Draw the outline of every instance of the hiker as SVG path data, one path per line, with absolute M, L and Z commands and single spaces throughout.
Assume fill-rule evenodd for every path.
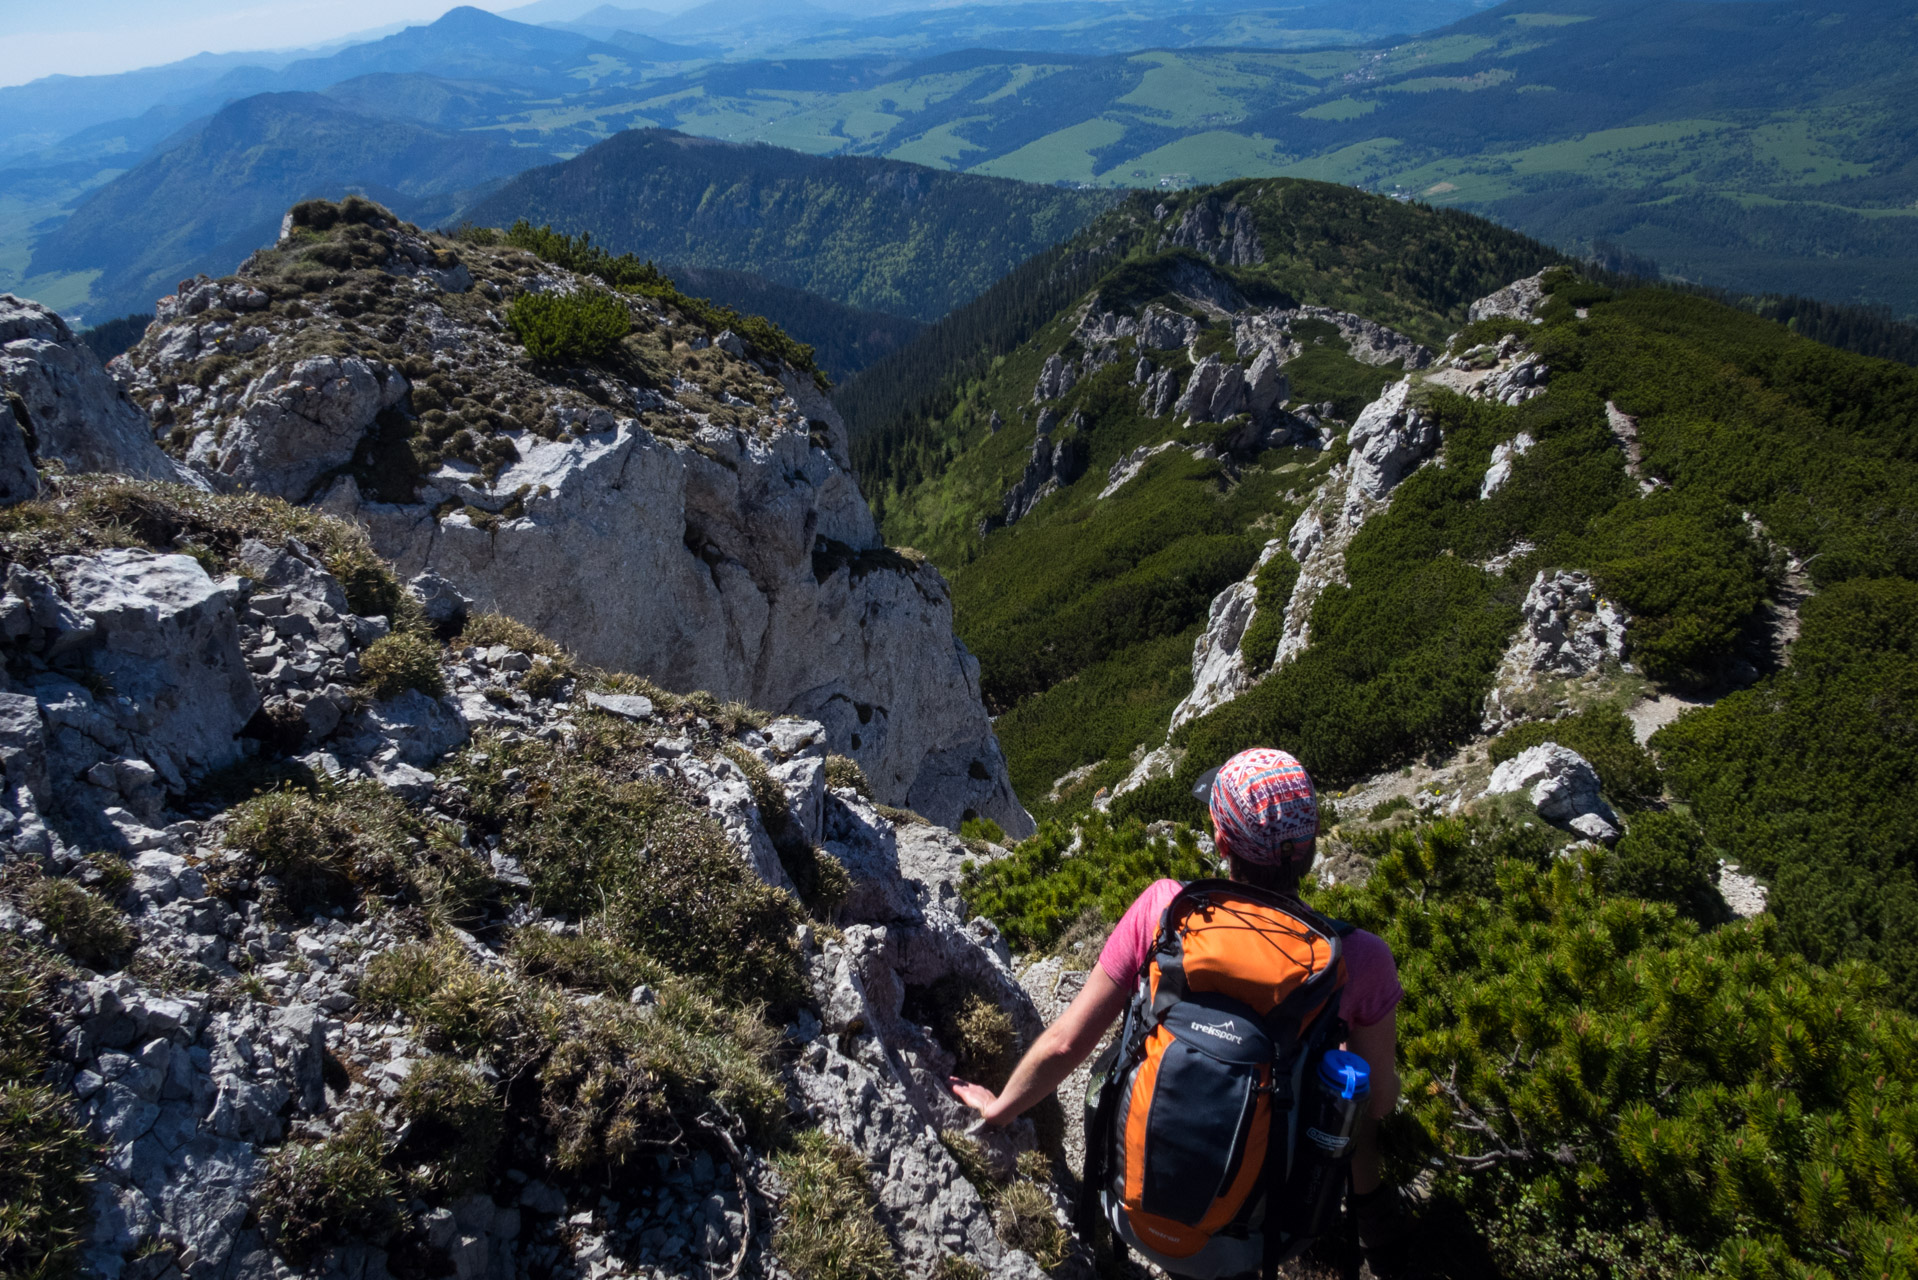
M 1315 1082 L 1304 1078 L 1308 1057 L 1348 1080 L 1344 1098 L 1369 1085 L 1347 1108 L 1348 1143 L 1296 1125 L 1344 1154 L 1324 1172 L 1318 1226 L 1335 1214 L 1349 1165 L 1350 1205 L 1366 1260 L 1375 1271 L 1387 1265 L 1397 1226 L 1397 1191 L 1383 1184 L 1375 1130 L 1398 1099 L 1395 1010 L 1404 994 L 1389 945 L 1373 934 L 1322 919 L 1298 901 L 1298 886 L 1317 854 L 1318 810 L 1314 786 L 1300 762 L 1285 752 L 1252 748 L 1227 761 L 1205 792 L 1218 851 L 1230 880 L 1157 881 L 1140 894 L 1115 926 L 1076 1000 L 1027 1050 L 1001 1093 L 953 1077 L 953 1094 L 980 1113 L 976 1127 L 1007 1125 L 1052 1092 L 1093 1053 L 1122 1011 L 1128 1014 L 1124 1032 L 1101 1060 L 1113 1096 L 1089 1125 L 1081 1231 L 1103 1217 L 1125 1243 L 1176 1276 L 1217 1277 L 1266 1272 L 1310 1243 L 1296 1217 L 1276 1231 L 1250 1164 L 1269 1148 L 1265 1132 L 1286 1133 L 1281 1105 L 1313 1105 Z M 1106 1116 L 1149 1088 L 1151 1107 L 1195 1117 L 1181 1128 L 1185 1149 L 1157 1156 L 1160 1186 L 1143 1186 L 1144 1172 L 1120 1170 L 1126 1158 L 1147 1166 L 1168 1125 L 1151 1128 L 1140 1115 L 1114 1129 Z M 1202 991 L 1211 970 L 1236 964 L 1271 968 L 1263 989 L 1228 975 L 1226 994 L 1264 989 L 1264 1008 Z M 1254 1126 L 1241 1120 L 1262 1094 L 1272 1099 L 1272 1121 L 1251 1136 L 1253 1156 L 1227 1151 Z M 1277 1161 L 1263 1162 L 1272 1202 L 1298 1198 Z M 1125 1074 L 1156 1053 L 1149 1082 L 1124 1087 Z M 1184 990 L 1184 1000 L 1168 1008 L 1177 990 L 1155 994 L 1147 986 L 1162 983 Z M 1232 1094 L 1233 1073 L 1263 1072 Z M 1287 1060 L 1296 1062 L 1291 1089 L 1277 1078 Z M 1201 1008 L 1207 1021 L 1177 1017 L 1180 1010 Z M 1167 1095 L 1180 1082 L 1199 1097 Z M 1209 959 L 1191 950 L 1209 937 Z M 1255 949 L 1272 938 L 1285 945 L 1278 950 Z M 1236 1054 L 1242 1066 L 1214 1059 Z

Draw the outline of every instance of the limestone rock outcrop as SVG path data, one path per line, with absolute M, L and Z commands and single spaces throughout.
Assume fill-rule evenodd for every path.
M 1479 495 L 1481 499 L 1489 498 L 1501 490 L 1510 479 L 1514 462 L 1527 453 L 1536 445 L 1536 440 L 1527 432 L 1520 431 L 1512 440 L 1502 442 L 1494 447 L 1490 463 L 1480 486 Z
M 1543 271 L 1536 275 L 1521 279 L 1473 303 L 1468 310 L 1468 319 L 1474 323 L 1485 319 L 1502 318 L 1531 321 L 1545 298 L 1543 287 Z
M 1413 399 L 1414 383 L 1410 377 L 1394 384 L 1362 411 L 1346 437 L 1352 448 L 1352 484 L 1359 493 L 1372 500 L 1382 500 L 1410 470 L 1432 454 L 1439 442 L 1438 426 Z
M 1522 620 L 1495 675 L 1484 718 L 1484 728 L 1490 732 L 1551 712 L 1557 700 L 1545 704 L 1538 694 L 1553 683 L 1600 675 L 1608 663 L 1626 663 L 1630 617 L 1620 606 L 1601 597 L 1590 574 L 1582 571 L 1540 570 L 1522 602 Z
M 1162 238 L 1162 245 L 1189 248 L 1225 265 L 1248 266 L 1264 262 L 1265 255 L 1252 212 L 1234 203 L 1222 203 L 1217 196 L 1206 196 L 1188 208 L 1176 226 Z
M 437 575 L 476 610 L 503 612 L 541 630 L 591 664 L 821 720 L 835 749 L 857 759 L 880 797 L 951 826 L 978 814 L 1021 836 L 1033 828 L 1007 782 L 1003 758 L 978 695 L 976 663 L 953 635 L 949 589 L 930 564 L 886 550 L 848 466 L 844 426 L 809 374 L 783 366 L 728 330 L 722 343 L 664 302 L 620 293 L 635 333 L 606 363 L 564 371 L 532 363 L 499 322 L 501 304 L 518 292 L 608 291 L 519 251 L 453 244 L 386 221 L 375 209 L 322 244 L 308 227 L 249 260 L 233 282 L 189 281 L 115 371 L 188 464 L 213 484 L 286 496 L 361 524 L 404 576 Z M 363 254 L 370 293 L 302 292 L 304 256 L 319 251 Z M 387 317 L 377 342 L 348 319 L 370 304 Z
M 181 470 L 156 444 L 146 418 L 57 313 L 9 294 L 0 294 L 0 405 L 8 406 L 0 423 L 0 500 L 18 500 L 31 494 L 16 447 L 19 432 L 32 441 L 32 455 L 42 464 L 58 462 L 69 472 L 105 472 L 177 482 L 186 479 Z

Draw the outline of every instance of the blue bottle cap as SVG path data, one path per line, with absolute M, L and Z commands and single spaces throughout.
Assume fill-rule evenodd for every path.
M 1343 1050 L 1330 1050 L 1322 1058 L 1318 1073 L 1321 1085 L 1343 1099 L 1352 1099 L 1369 1094 L 1369 1068 L 1365 1059 L 1354 1053 Z

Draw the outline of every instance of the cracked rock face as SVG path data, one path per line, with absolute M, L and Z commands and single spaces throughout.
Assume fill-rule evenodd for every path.
M 145 417 L 58 315 L 36 303 L 0 293 L 0 403 L 9 406 L 0 417 L 0 434 L 7 438 L 0 450 L 0 501 L 17 501 L 37 490 L 37 482 L 29 486 L 16 448 L 19 430 L 31 435 L 39 462 L 60 461 L 69 472 L 109 472 L 149 479 L 180 481 L 186 477 L 155 443 Z
M 1601 598 L 1590 575 L 1582 571 L 1540 570 L 1522 603 L 1522 622 L 1501 661 L 1487 705 L 1484 728 L 1490 733 L 1537 715 L 1536 709 L 1528 713 L 1529 696 L 1545 681 L 1587 677 L 1602 672 L 1607 663 L 1624 663 L 1628 652 L 1629 615 L 1615 603 Z
M 317 356 L 269 368 L 242 392 L 238 411 L 222 432 L 198 435 L 187 457 L 190 464 L 235 485 L 295 501 L 306 499 L 319 477 L 348 463 L 382 411 L 398 405 L 409 389 L 403 376 L 383 362 L 356 357 Z
M 1352 448 L 1352 482 L 1357 491 L 1369 499 L 1381 500 L 1419 463 L 1431 456 L 1438 446 L 1440 434 L 1436 423 L 1411 401 L 1413 382 L 1409 377 L 1393 385 L 1363 410 L 1347 435 Z
M 405 1021 L 364 1017 L 355 996 L 369 959 L 410 939 L 403 918 L 358 907 L 290 919 L 266 911 L 266 880 L 235 880 L 245 862 L 221 843 L 221 817 L 188 821 L 173 813 L 150 752 L 200 741 L 216 713 L 227 742 L 253 704 L 307 707 L 329 702 L 326 661 L 351 660 L 384 623 L 350 614 L 340 585 L 299 543 L 242 547 L 248 578 L 215 585 L 191 558 L 114 550 L 61 563 L 58 574 L 32 581 L 18 565 L 2 616 L 16 618 L 16 666 L 78 632 L 76 654 L 178 663 L 177 680 L 201 679 L 200 698 L 140 701 L 141 731 L 76 783 L 57 739 L 72 710 L 25 694 L 0 694 L 0 761 L 8 792 L 62 811 L 104 804 L 101 788 L 146 789 L 136 842 L 120 846 L 129 881 L 119 899 L 153 968 L 83 976 L 58 989 L 51 1081 L 102 1145 L 84 1257 L 92 1275 L 152 1280 L 149 1254 L 185 1280 L 265 1280 L 290 1274 L 251 1219 L 268 1156 L 283 1141 L 323 1138 L 347 1115 L 372 1110 L 393 1130 L 399 1085 L 429 1050 Z M 806 944 L 814 1006 L 789 1030 L 795 1102 L 867 1159 L 881 1222 L 910 1275 L 927 1273 L 946 1255 L 964 1256 L 994 1275 L 1040 1278 L 1032 1258 L 999 1242 L 991 1209 L 938 1137 L 968 1118 L 944 1086 L 954 1055 L 908 1013 L 916 994 L 952 982 L 997 1004 L 1027 1043 L 1042 1027 L 992 926 L 960 917 L 961 867 L 982 853 L 936 825 L 895 825 L 855 792 L 825 786 L 826 725 L 787 717 L 724 744 L 662 737 L 653 747 L 652 775 L 698 800 L 746 866 L 774 885 L 787 883 L 768 828 L 797 833 L 845 867 L 855 884 L 832 941 Z M 771 1168 L 751 1153 L 744 1171 L 681 1154 L 647 1187 L 563 1188 L 521 1172 L 476 1194 L 408 1209 L 436 1267 L 471 1280 L 545 1280 L 563 1266 L 580 1275 L 692 1280 L 745 1250 L 758 1274 L 784 1276 L 771 1253 L 765 1194 L 748 1240 L 739 1185 L 776 1186 Z M 445 698 L 409 693 L 345 711 L 329 731 L 308 730 L 306 763 L 339 777 L 367 777 L 394 791 L 450 840 L 482 857 L 487 848 L 466 830 L 446 757 L 476 731 L 563 741 L 589 713 L 652 722 L 653 700 L 632 694 L 580 694 L 568 684 L 533 697 L 519 683 L 541 658 L 499 646 L 444 655 Z M 342 1243 L 320 1258 L 308 1274 L 369 1280 L 414 1274 L 373 1244 Z M 49 827 L 28 855 L 50 874 L 99 881 L 99 864 Z M 755 754 L 783 793 L 784 814 L 769 813 L 730 749 Z M 481 968 L 501 967 L 502 925 L 452 935 Z M 502 902 L 522 898 L 529 881 L 515 862 L 494 852 L 489 866 Z M 0 927 L 45 944 L 48 930 L 0 896 Z M 994 1139 L 1005 1162 L 1035 1142 L 1027 1124 Z M 541 912 L 517 900 L 504 926 L 541 923 Z M 151 673 L 127 664 L 116 668 L 130 691 Z

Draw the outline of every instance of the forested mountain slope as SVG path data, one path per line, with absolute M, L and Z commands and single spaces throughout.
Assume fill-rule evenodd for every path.
M 1023 953 L 1083 969 L 1119 912 L 1154 877 L 1210 874 L 1192 783 L 1240 748 L 1268 743 L 1299 754 L 1324 795 L 1317 905 L 1389 939 L 1409 990 L 1398 1019 L 1407 1102 L 1386 1128 L 1394 1176 L 1432 1178 L 1414 1237 L 1422 1264 L 1447 1277 L 1907 1274 L 1914 1261 L 1910 1017 L 1918 998 L 1918 836 L 1908 798 L 1918 777 L 1918 370 L 1812 343 L 1769 320 L 1669 288 L 1592 283 L 1537 244 L 1485 223 L 1308 183 L 1248 181 L 1122 208 L 1018 281 L 998 321 L 950 343 L 957 385 L 865 437 L 857 455 L 891 541 L 915 543 L 945 569 L 1017 789 L 1042 826 L 1010 859 L 975 869 L 964 893 Z
M 890 540 L 922 548 L 952 576 L 960 632 L 976 655 L 1018 790 L 1036 814 L 1080 812 L 1103 787 L 1121 790 L 1114 811 L 1177 817 L 1191 779 L 1245 744 L 1274 741 L 1295 751 L 1332 788 L 1455 751 L 1503 728 L 1595 707 L 1612 718 L 1674 694 L 1719 701 L 1652 739 L 1665 775 L 1637 789 L 1688 801 L 1707 842 L 1775 881 L 1774 911 L 1787 935 L 1815 959 L 1867 956 L 1887 964 L 1902 992 L 1918 991 L 1906 895 L 1918 889 L 1902 797 L 1918 754 L 1909 726 L 1909 641 L 1896 622 L 1918 570 L 1917 371 L 1810 343 L 1770 321 L 1665 289 L 1597 287 L 1561 267 L 1470 321 L 1472 301 L 1555 260 L 1548 250 L 1489 224 L 1314 184 L 1244 182 L 1114 213 L 1097 278 L 1011 352 L 977 369 L 931 417 L 864 437 L 855 452 Z M 1624 621 L 1623 668 L 1545 692 L 1503 667 L 1542 570 L 1581 575 Z M 1785 663 L 1800 624 L 1808 658 Z
M 525 173 L 468 211 L 467 217 L 494 226 L 524 219 L 568 232 L 589 231 L 614 252 L 702 267 L 742 269 L 861 308 L 931 320 L 967 299 L 1029 255 L 1072 234 L 1113 201 L 1109 194 L 1071 192 L 875 159 L 814 157 L 766 146 L 744 146 L 643 128 L 621 134 L 567 162 Z

